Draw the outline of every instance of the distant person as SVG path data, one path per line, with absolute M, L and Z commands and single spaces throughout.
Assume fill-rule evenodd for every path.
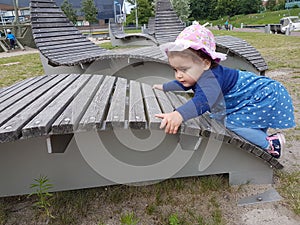
M 226 30 L 229 30 L 229 21 L 227 19 L 224 25 Z
M 10 49 L 14 49 L 15 48 L 16 40 L 15 35 L 11 33 L 11 30 L 9 29 L 7 29 L 7 34 L 6 39 L 8 39 L 10 43 Z

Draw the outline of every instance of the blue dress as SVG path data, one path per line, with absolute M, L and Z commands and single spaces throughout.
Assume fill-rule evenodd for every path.
M 290 128 L 295 126 L 294 115 L 294 111 L 291 97 L 290 96 L 284 86 L 280 83 L 267 77 L 262 76 L 258 76 L 250 72 L 239 71 L 238 79 L 234 87 L 227 93 L 224 96 L 226 107 L 226 123 L 230 123 L 232 125 L 237 127 L 256 128 L 262 129 L 265 128 L 274 128 L 283 129 Z

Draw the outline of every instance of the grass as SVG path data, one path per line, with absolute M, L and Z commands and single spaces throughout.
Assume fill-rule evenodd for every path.
M 81 224 L 85 221 L 94 221 L 89 223 L 102 225 L 107 224 L 133 224 L 137 221 L 141 224 L 150 224 L 155 222 L 159 224 L 180 224 L 219 225 L 226 224 L 226 217 L 229 213 L 223 206 L 233 201 L 223 196 L 233 196 L 238 192 L 243 192 L 243 187 L 236 190 L 228 185 L 228 178 L 221 176 L 208 176 L 189 178 L 168 180 L 153 185 L 136 187 L 119 185 L 107 187 L 72 191 L 56 192 L 51 196 L 49 210 L 55 218 L 51 218 L 49 224 L 57 224 L 61 225 L 68 224 Z M 258 49 L 269 65 L 269 69 L 300 69 L 300 37 L 296 37 L 281 35 L 272 35 L 260 33 L 253 33 L 218 31 L 213 30 L 215 35 L 230 35 L 242 38 Z M 43 74 L 43 68 L 38 54 L 29 54 L 21 56 L 5 58 L 0 58 L 0 87 L 4 87 L 26 78 Z M 19 205 L 33 205 L 36 200 L 34 196 L 28 198 L 18 197 L 0 198 L 0 224 L 18 224 L 20 220 L 25 224 L 31 224 L 34 220 L 36 224 L 45 222 L 42 213 L 30 207 L 23 207 L 15 208 Z M 298 215 L 300 215 L 300 171 L 291 172 L 279 171 L 275 174 L 278 179 L 276 188 L 284 198 L 285 203 Z M 282 82 L 288 87 L 295 99 L 299 99 L 299 75 L 295 74 L 292 78 L 295 82 L 287 83 L 283 78 Z M 288 131 L 294 139 L 299 141 L 299 125 L 294 129 Z M 100 46 L 110 49 L 111 43 L 105 43 Z
M 294 9 L 287 10 L 273 11 L 268 11 L 260 13 L 244 15 L 237 15 L 233 17 L 230 18 L 230 23 L 235 27 L 240 27 L 242 22 L 245 25 L 257 25 L 274 24 L 278 24 L 280 19 L 283 17 L 288 16 L 299 16 L 300 12 L 300 8 L 296 8 Z M 223 25 L 227 18 L 227 16 L 213 21 L 209 21 L 207 22 L 211 22 L 214 25 Z M 200 21 L 201 24 L 203 24 L 208 21 Z
M 259 50 L 261 54 L 266 61 L 270 70 L 281 68 L 300 68 L 300 36 L 273 35 L 261 33 L 238 32 L 219 30 L 213 30 L 214 35 L 229 35 L 237 37 L 245 40 L 254 47 Z
M 285 198 L 285 200 L 290 206 L 295 213 L 295 214 L 300 215 L 300 171 L 287 172 L 281 171 L 277 171 L 277 177 L 278 175 L 280 181 L 278 191 L 279 189 L 280 194 Z
M 34 54 L 29 54 L 4 58 L 0 58 L 0 65 L 1 69 L 0 74 L 0 88 L 3 87 L 8 86 L 18 81 L 23 80 L 27 78 L 36 76 L 44 74 L 44 73 L 40 58 L 38 53 L 32 53 Z M 10 54 L 8 53 L 1 53 L 4 54 Z

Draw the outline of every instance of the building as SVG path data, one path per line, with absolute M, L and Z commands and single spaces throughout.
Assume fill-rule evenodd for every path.
M 296 6 L 298 6 L 300 9 L 300 0 L 286 0 L 285 8 L 287 9 L 292 8 Z
M 125 4 L 125 0 L 94 0 L 96 6 L 98 10 L 98 16 L 97 16 L 100 25 L 107 24 L 108 24 L 109 19 L 114 18 L 115 18 L 115 15 L 119 15 L 122 14 L 123 4 Z M 13 11 L 13 0 L 0 0 L 0 10 L 5 11 Z M 81 4 L 82 0 L 69 0 L 69 1 L 76 10 L 77 8 L 79 18 L 83 18 L 83 14 L 80 9 L 81 9 Z M 19 6 L 20 8 L 29 7 L 30 0 L 18 0 Z M 63 0 L 56 0 L 56 3 L 60 6 L 63 2 Z

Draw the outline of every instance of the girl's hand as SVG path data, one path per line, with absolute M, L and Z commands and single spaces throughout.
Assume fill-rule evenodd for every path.
M 154 89 L 163 90 L 163 85 L 161 84 L 155 84 L 151 87 Z
M 160 127 L 161 129 L 165 128 L 165 133 L 170 134 L 176 134 L 178 130 L 178 129 L 181 124 L 183 120 L 183 119 L 180 113 L 176 111 L 174 111 L 174 112 L 162 114 L 156 114 L 155 116 L 162 119 L 162 121 Z

